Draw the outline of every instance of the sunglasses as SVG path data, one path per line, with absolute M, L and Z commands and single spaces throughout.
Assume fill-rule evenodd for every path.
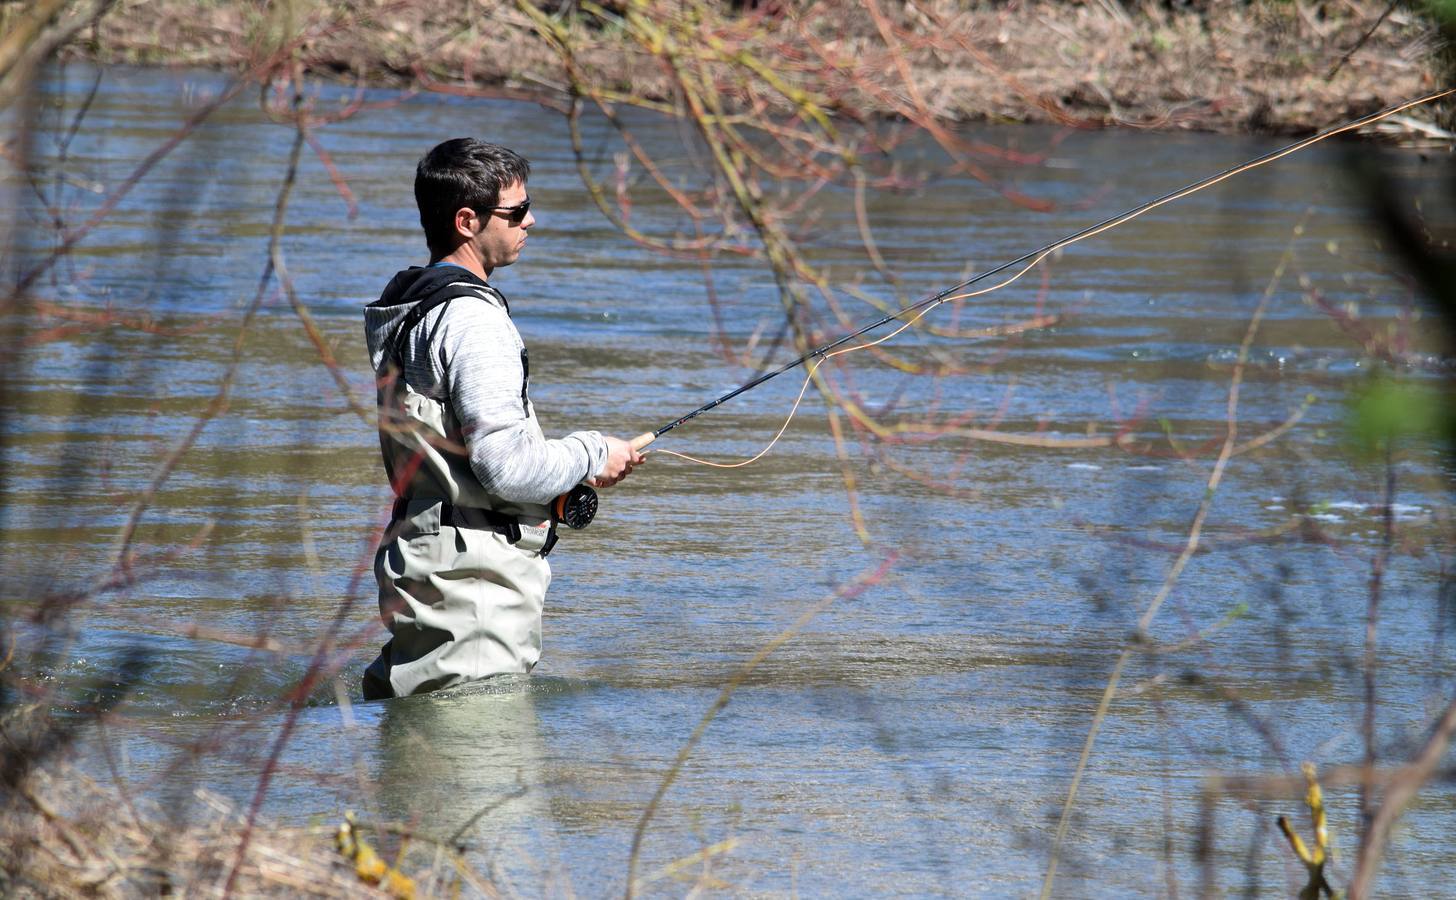
M 490 211 L 504 213 L 511 225 L 519 225 L 523 223 L 530 210 L 531 204 L 531 200 L 528 195 L 524 202 L 513 206 L 505 207 L 492 207 Z

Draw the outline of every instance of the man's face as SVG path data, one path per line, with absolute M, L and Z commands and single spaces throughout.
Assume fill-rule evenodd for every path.
M 480 255 L 484 267 L 487 271 L 515 263 L 527 241 L 527 230 L 535 224 L 534 214 L 527 212 L 523 219 L 506 208 L 519 206 L 527 200 L 527 190 L 521 181 L 500 190 L 497 202 L 498 209 L 491 210 L 485 209 L 475 210 L 477 221 L 473 240 Z

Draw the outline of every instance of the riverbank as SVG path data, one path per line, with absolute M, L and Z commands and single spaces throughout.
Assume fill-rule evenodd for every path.
M 410 858 L 418 882 L 381 858 L 369 842 L 378 840 L 374 829 L 358 829 L 352 817 L 342 820 L 333 841 L 327 826 L 279 828 L 241 810 L 218 794 L 199 788 L 190 797 L 175 791 L 166 810 L 152 796 L 140 797 L 118 790 L 116 784 L 99 782 L 67 764 L 45 759 L 50 753 L 24 741 L 37 723 L 63 739 L 71 734 L 31 709 L 6 717 L 0 725 L 7 739 L 20 736 L 19 752 L 5 762 L 23 767 L 44 761 L 13 787 L 6 785 L 0 823 L 0 896 L 14 898 L 149 897 L 173 894 L 248 897 L 385 898 L 416 897 L 417 883 L 425 896 L 458 895 L 463 875 L 480 885 L 486 882 L 458 864 L 456 855 L 435 853 L 435 866 Z
M 237 68 L 257 61 L 266 50 L 290 44 L 305 70 L 363 83 L 534 96 L 564 94 L 572 77 L 614 102 L 653 103 L 676 96 L 671 60 L 692 57 L 739 107 L 760 112 L 789 108 L 784 96 L 800 96 L 841 117 L 890 116 L 913 120 L 1050 122 L 1087 127 L 1121 126 L 1278 134 L 1306 133 L 1435 90 L 1442 84 L 1439 31 L 1430 20 L 1380 0 L 1324 4 L 1260 0 L 1247 4 L 1135 4 L 1113 0 L 988 4 L 967 10 L 948 0 L 929 0 L 896 6 L 835 2 L 799 6 L 776 1 L 625 11 L 629 4 L 609 3 L 614 12 L 574 1 L 529 8 L 511 2 L 443 8 L 418 1 L 278 4 L 266 15 L 246 3 L 213 2 L 203 12 L 181 0 L 120 4 L 99 23 L 95 42 L 77 51 L 100 61 Z M 1431 137 L 1436 112 L 1427 110 L 1384 127 Z M 761 83 L 745 85 L 744 70 Z

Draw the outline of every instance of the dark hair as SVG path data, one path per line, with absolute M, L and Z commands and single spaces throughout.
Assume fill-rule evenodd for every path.
M 472 138 L 460 138 L 444 142 L 431 149 L 418 163 L 414 188 L 421 224 L 432 256 L 436 258 L 449 254 L 457 245 L 453 224 L 455 214 L 459 209 L 468 207 L 481 214 L 497 205 L 501 190 L 517 182 L 524 183 L 528 178 L 530 166 L 527 160 L 507 148 Z

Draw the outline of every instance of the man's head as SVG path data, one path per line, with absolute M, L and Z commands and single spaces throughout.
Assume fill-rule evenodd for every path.
M 529 210 L 520 208 L 527 200 L 525 189 L 530 167 L 528 161 L 507 148 L 470 138 L 461 138 L 440 143 L 425 155 L 418 164 L 414 190 L 422 224 L 433 260 L 443 258 L 469 242 L 487 271 L 514 262 L 525 242 L 525 232 L 535 221 Z

